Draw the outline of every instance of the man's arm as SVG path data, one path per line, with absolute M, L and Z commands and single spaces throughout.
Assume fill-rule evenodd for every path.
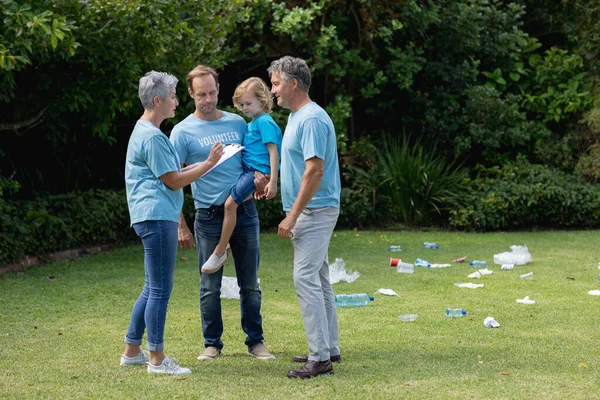
M 187 225 L 187 224 L 182 211 L 182 213 L 180 213 L 180 217 L 178 229 L 178 241 L 181 248 L 186 249 L 192 249 L 195 245 L 194 238 L 190 230 Z
M 316 156 L 306 160 L 306 168 L 302 178 L 302 182 L 297 196 L 291 209 L 286 218 L 282 220 L 278 227 L 278 234 L 280 238 L 292 238 L 292 230 L 295 226 L 297 220 L 315 194 L 321 182 L 324 172 L 324 161 Z
M 265 189 L 265 195 L 268 200 L 273 199 L 277 194 L 278 171 L 279 163 L 279 156 L 276 144 L 272 143 L 268 143 L 266 144 L 270 157 L 270 170 L 271 172 L 270 176 L 270 180 Z

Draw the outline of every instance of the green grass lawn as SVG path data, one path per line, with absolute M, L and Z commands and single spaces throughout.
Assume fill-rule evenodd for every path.
M 445 232 L 374 232 L 336 231 L 330 247 L 330 262 L 343 257 L 347 269 L 361 273 L 354 283 L 339 282 L 333 286 L 335 293 L 370 293 L 376 299 L 366 307 L 338 310 L 343 364 L 334 364 L 335 375 L 295 381 L 284 376 L 288 370 L 297 366 L 289 360 L 293 355 L 306 353 L 307 347 L 292 279 L 292 245 L 270 233 L 261 235 L 261 264 L 259 273 L 263 297 L 263 316 L 266 344 L 278 359 L 270 363 L 248 357 L 240 324 L 239 300 L 223 300 L 225 330 L 223 356 L 209 363 L 196 360 L 203 347 L 199 310 L 199 280 L 195 251 L 179 251 L 165 334 L 166 353 L 194 371 L 192 375 L 181 377 L 148 375 L 144 367 L 119 367 L 119 360 L 131 310 L 143 283 L 143 253 L 141 245 L 120 248 L 74 260 L 33 267 L 22 274 L 7 273 L 0 281 L 0 399 L 45 398 L 138 399 L 149 398 L 231 398 L 268 399 L 325 398 L 348 399 L 410 398 L 421 399 L 560 399 L 599 398 L 600 379 L 600 338 L 598 331 L 600 297 L 588 295 L 589 290 L 600 289 L 598 231 L 469 234 Z M 467 260 L 484 259 L 495 274 L 471 281 L 466 276 L 474 270 L 466 262 L 443 269 L 415 268 L 415 274 L 399 274 L 388 265 L 390 256 L 413 262 L 418 256 L 434 263 L 447 263 L 466 254 Z M 506 272 L 493 263 L 493 255 L 525 243 L 529 248 L 534 261 Z M 448 318 L 444 314 L 445 307 L 462 307 L 469 313 L 463 318 Z M 453 283 L 470 281 L 486 285 L 478 289 L 457 288 Z M 496 329 L 485 328 L 482 321 L 492 315 L 502 326 Z M 406 323 L 397 319 L 401 313 L 418 313 L 418 320 Z M 423 249 L 423 241 L 436 241 L 441 247 L 437 250 Z M 393 289 L 399 297 L 375 294 L 380 288 Z M 403 244 L 402 253 L 388 253 L 387 245 Z M 517 304 L 515 300 L 527 296 L 536 301 L 534 305 Z M 532 281 L 520 280 L 519 275 L 533 270 Z M 225 276 L 234 275 L 230 261 L 225 265 Z

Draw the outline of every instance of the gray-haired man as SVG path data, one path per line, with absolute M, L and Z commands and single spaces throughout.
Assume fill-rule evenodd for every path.
M 311 75 L 305 60 L 286 56 L 273 62 L 268 69 L 272 85 L 272 91 L 279 106 L 291 110 L 283 139 L 281 161 L 281 190 L 283 205 L 286 216 L 279 225 L 278 233 L 281 238 L 291 238 L 294 248 L 294 282 L 303 318 L 309 351 L 308 356 L 295 356 L 292 361 L 305 363 L 302 367 L 288 372 L 287 376 L 291 378 L 308 378 L 324 374 L 333 374 L 332 361 L 341 363 L 340 350 L 338 344 L 338 324 L 333 291 L 329 280 L 328 247 L 339 213 L 341 187 L 335 130 L 332 122 L 325 110 L 311 100 L 308 94 L 311 83 Z

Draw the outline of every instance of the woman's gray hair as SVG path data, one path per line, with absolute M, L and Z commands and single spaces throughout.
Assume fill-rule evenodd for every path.
M 143 76 L 139 81 L 139 97 L 144 108 L 150 110 L 154 108 L 153 98 L 157 96 L 163 100 L 168 96 L 171 89 L 175 88 L 178 82 L 177 78 L 165 72 L 150 71 Z
M 307 92 L 309 91 L 311 84 L 311 76 L 310 71 L 306 63 L 303 59 L 289 56 L 285 56 L 272 62 L 270 66 L 267 70 L 270 77 L 274 73 L 279 74 L 284 81 L 288 82 L 292 79 L 296 79 L 300 90 Z

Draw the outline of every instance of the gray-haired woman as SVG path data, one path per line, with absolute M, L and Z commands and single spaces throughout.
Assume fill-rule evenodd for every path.
M 125 170 L 126 193 L 132 227 L 141 239 L 144 247 L 145 282 L 141 293 L 133 307 L 129 328 L 125 337 L 126 348 L 120 360 L 121 365 L 147 365 L 148 373 L 162 373 L 176 375 L 191 374 L 191 369 L 181 367 L 164 354 L 163 338 L 167 307 L 173 285 L 178 239 L 178 224 L 184 197 L 182 188 L 200 177 L 217 163 L 223 152 L 222 144 L 215 143 L 207 160 L 182 168 L 177 153 L 168 138 L 159 128 L 164 119 L 174 117 L 178 102 L 175 92 L 178 79 L 164 72 L 150 71 L 139 80 L 139 96 L 145 111 L 136 124 L 128 143 Z M 145 329 L 147 333 L 147 346 L 149 354 L 141 350 L 142 339 Z

